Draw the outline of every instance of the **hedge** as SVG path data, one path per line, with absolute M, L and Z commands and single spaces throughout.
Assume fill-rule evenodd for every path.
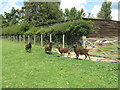
M 93 23 L 92 21 L 78 20 L 73 20 L 75 21 L 70 21 L 62 23 L 56 24 L 49 26 L 43 26 L 39 27 L 31 26 L 27 24 L 20 24 L 20 25 L 18 24 L 4 28 L 2 30 L 2 34 L 54 34 L 52 35 L 59 34 L 63 34 L 63 33 L 67 35 L 79 36 L 79 37 L 83 35 L 87 35 L 88 34 L 94 30 Z

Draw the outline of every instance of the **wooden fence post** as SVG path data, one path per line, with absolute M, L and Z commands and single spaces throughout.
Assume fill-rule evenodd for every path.
M 10 34 L 9 36 L 9 41 L 10 39 Z
M 25 35 L 23 35 L 23 41 L 25 44 Z
M 13 35 L 13 40 L 15 40 L 15 35 Z
M 11 35 L 11 41 L 13 41 L 13 35 Z
M 63 33 L 63 49 L 64 47 L 64 39 L 65 35 Z
M 28 44 L 30 41 L 30 36 L 28 34 Z
M 7 35 L 5 35 L 5 39 L 7 39 Z
M 50 42 L 52 42 L 52 35 L 50 33 Z
M 17 41 L 17 35 L 15 37 L 16 39 L 16 43 Z
M 21 42 L 21 35 L 19 35 L 19 42 Z
M 86 48 L 86 36 L 82 36 L 83 44 L 83 48 Z
M 34 35 L 34 44 L 35 46 L 36 39 L 36 35 Z
M 43 46 L 43 37 L 41 33 L 41 46 Z

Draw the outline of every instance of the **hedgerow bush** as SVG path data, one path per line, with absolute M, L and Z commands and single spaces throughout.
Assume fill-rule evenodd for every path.
M 32 34 L 30 35 L 35 34 L 36 34 L 36 31 L 40 28 L 33 26 L 29 29 L 29 30 L 24 33 L 25 34 Z
M 44 38 L 44 42 L 45 40 L 49 41 L 49 35 L 52 34 L 52 40 L 54 40 L 56 42 L 62 42 L 62 35 L 65 34 L 65 44 L 68 45 L 73 45 L 71 44 L 76 43 L 81 44 L 82 42 L 81 38 L 83 35 L 87 35 L 95 29 L 94 25 L 93 27 L 93 23 L 92 21 L 78 20 L 74 20 L 72 21 L 65 22 L 61 23 L 58 23 L 53 25 L 37 27 L 35 26 L 31 26 L 28 24 L 20 24 L 20 25 L 18 24 L 4 28 L 3 28 L 2 32 L 3 30 L 2 34 L 30 34 L 28 35 L 32 34 L 30 35 L 35 34 L 43 34 Z
M 16 24 L 14 25 L 2 28 L 2 34 L 23 34 L 30 29 L 30 25 L 28 24 Z
M 67 38 L 72 40 L 73 38 L 73 41 L 78 40 L 78 38 L 79 38 L 84 35 L 86 35 L 93 31 L 94 30 L 93 23 L 92 21 L 78 20 L 73 20 L 75 21 L 70 21 L 56 24 L 49 26 L 43 26 L 39 27 L 31 26 L 28 24 L 20 24 L 20 25 L 18 24 L 3 28 L 2 33 L 3 34 L 45 34 L 50 35 L 48 34 L 57 35 L 59 34 L 60 35 L 65 34 L 65 35 Z

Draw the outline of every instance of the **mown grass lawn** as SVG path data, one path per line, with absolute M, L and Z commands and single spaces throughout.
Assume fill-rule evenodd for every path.
M 32 53 L 26 53 L 24 49 L 25 45 L 24 43 L 10 42 L 12 41 L 3 40 L 2 47 L 2 87 L 5 88 L 118 88 L 118 64 L 116 63 L 97 62 L 86 60 L 79 60 L 67 58 L 60 57 L 56 57 L 59 55 L 57 53 L 53 53 L 52 55 L 45 54 L 45 53 L 43 48 L 39 46 L 33 46 L 32 51 Z

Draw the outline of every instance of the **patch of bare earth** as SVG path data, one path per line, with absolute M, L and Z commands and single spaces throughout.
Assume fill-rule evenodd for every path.
M 90 56 L 90 60 L 93 61 L 100 61 L 107 62 L 111 62 L 115 63 L 120 62 L 120 60 L 116 60 L 115 58 L 101 57 L 103 56 L 100 57 L 96 56 Z M 76 54 L 73 52 L 72 51 L 70 56 L 69 57 L 67 53 L 63 55 L 65 56 L 62 57 L 69 58 L 76 58 Z M 83 55 L 79 55 L 79 59 L 85 59 L 85 56 Z M 60 54 L 58 50 L 56 49 L 53 51 L 56 52 Z M 86 59 L 89 60 L 88 56 Z M 91 54 L 90 53 L 90 55 L 91 55 Z

